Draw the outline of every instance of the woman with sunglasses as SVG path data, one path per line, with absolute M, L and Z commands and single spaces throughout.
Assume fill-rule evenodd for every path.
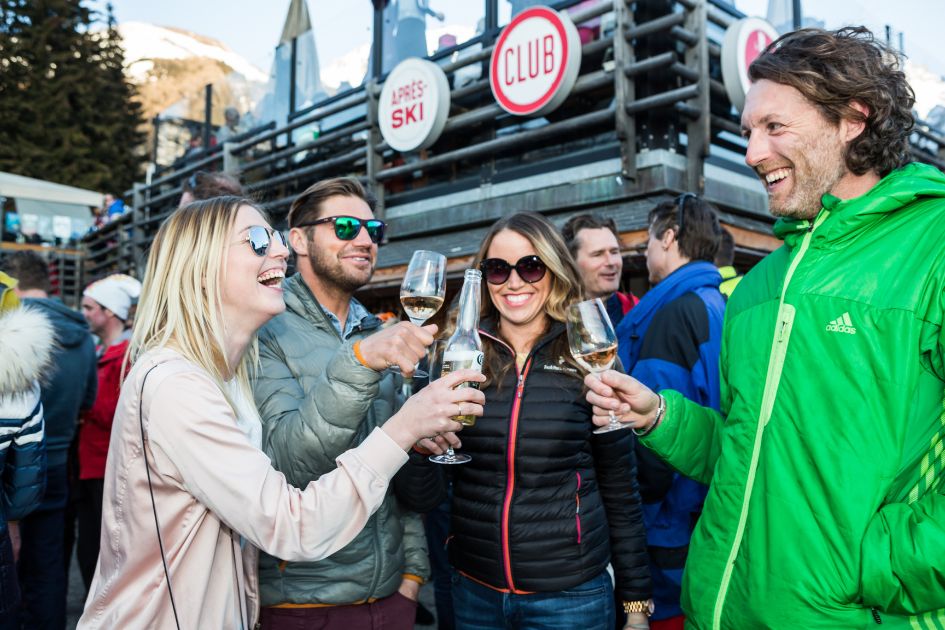
M 406 402 L 400 410 L 358 446 L 337 458 L 338 468 L 302 489 L 291 487 L 260 450 L 262 429 L 246 375 L 256 356 L 256 330 L 285 308 L 281 288 L 288 252 L 285 241 L 252 203 L 237 197 L 221 197 L 184 206 L 166 219 L 152 244 L 128 358 L 134 364 L 123 385 L 115 416 L 105 476 L 101 553 L 79 628 L 252 628 L 257 619 L 256 548 L 288 560 L 320 560 L 350 542 L 383 499 L 391 477 L 407 459 L 404 451 L 420 437 L 461 427 L 448 418 L 458 412 L 480 414 L 482 395 L 469 388 L 452 389 L 458 382 L 477 378 L 473 372 L 447 376 Z M 357 362 L 348 346 L 338 360 Z M 355 386 L 336 380 L 334 387 Z
M 593 435 L 592 412 L 584 398 L 583 369 L 570 357 L 565 324 L 567 306 L 583 298 L 577 268 L 556 228 L 540 215 L 522 212 L 499 221 L 489 231 L 475 259 L 486 282 L 488 298 L 483 300 L 480 333 L 484 347 L 484 415 L 462 433 L 462 452 L 472 456 L 472 462 L 455 467 L 448 549 L 454 570 L 453 593 L 457 628 L 508 628 L 613 630 L 615 619 L 613 588 L 606 565 L 614 565 L 617 595 L 640 611 L 630 617 L 631 627 L 645 627 L 650 588 L 640 498 L 636 488 L 632 432 L 625 431 Z

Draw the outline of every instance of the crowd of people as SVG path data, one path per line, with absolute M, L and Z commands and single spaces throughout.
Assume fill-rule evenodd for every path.
M 754 63 L 741 127 L 748 142 L 746 162 L 764 182 L 781 246 L 742 277 L 733 268 L 733 240 L 712 204 L 692 192 L 659 202 L 648 213 L 645 257 L 651 288 L 639 298 L 621 289 L 623 244 L 614 220 L 593 214 L 574 215 L 560 229 L 542 214 L 512 211 L 489 228 L 472 263 L 484 280 L 479 317 L 483 367 L 401 384 L 456 327 L 456 304 L 443 309 L 434 324 L 383 323 L 353 296 L 371 281 L 387 224 L 375 217 L 375 202 L 355 178 L 329 179 L 310 186 L 292 202 L 285 236 L 227 175 L 197 174 L 152 243 L 143 282 L 112 275 L 85 288 L 81 316 L 50 297 L 43 259 L 26 252 L 5 259 L 0 280 L 0 470 L 0 628 L 62 628 L 65 623 L 63 586 L 73 545 L 88 594 L 79 628 L 412 629 L 421 584 L 433 580 L 439 629 L 683 629 L 939 627 L 945 622 L 945 273 L 944 174 L 909 158 L 912 93 L 894 57 L 864 29 L 800 30 L 777 39 Z M 596 375 L 570 354 L 566 327 L 570 304 L 599 298 L 616 330 L 618 363 Z M 472 460 L 460 466 L 437 466 L 429 457 L 457 447 Z M 627 430 L 594 432 L 615 422 Z M 285 277 L 291 255 L 298 272 Z

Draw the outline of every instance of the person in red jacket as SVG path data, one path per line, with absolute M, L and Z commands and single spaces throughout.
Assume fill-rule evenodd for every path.
M 126 325 L 131 307 L 140 292 L 140 283 L 132 278 L 117 274 L 90 284 L 83 293 L 82 312 L 92 331 L 100 340 L 97 365 L 98 391 L 95 402 L 91 409 L 82 414 L 78 445 L 79 479 L 77 506 L 78 533 L 77 542 L 77 557 L 85 588 L 89 589 L 94 573 L 99 551 L 104 476 L 113 418 L 118 401 L 122 377 L 122 366 L 129 341 Z
M 615 221 L 596 214 L 580 214 L 570 218 L 561 229 L 562 236 L 579 269 L 587 298 L 600 298 L 604 303 L 614 329 L 629 311 L 639 302 L 639 298 L 630 292 L 625 293 L 618 290 L 621 282 L 623 263 L 620 246 L 619 234 Z

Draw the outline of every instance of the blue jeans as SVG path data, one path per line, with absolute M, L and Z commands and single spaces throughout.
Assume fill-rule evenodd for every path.
M 65 524 L 65 510 L 68 494 L 68 488 L 65 465 L 48 467 L 46 490 L 42 502 L 38 508 L 19 522 L 22 542 L 18 567 L 22 598 L 20 614 L 23 627 L 39 630 L 63 630 L 66 624 L 66 582 L 64 578 L 63 553 L 63 544 Z
M 615 610 L 611 580 L 607 572 L 603 571 L 599 575 L 579 585 L 562 591 L 537 593 L 523 595 L 499 592 L 453 572 L 453 594 L 456 628 L 462 630 L 613 630 Z
M 447 499 L 424 517 L 424 523 L 428 544 L 435 600 L 437 623 L 437 630 L 454 630 L 455 627 L 451 589 L 452 585 L 452 570 L 449 563 L 446 548 L 446 540 L 449 534 L 450 508 L 450 498 Z

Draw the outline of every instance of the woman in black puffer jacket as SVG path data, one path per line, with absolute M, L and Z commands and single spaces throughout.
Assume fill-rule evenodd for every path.
M 595 435 L 582 380 L 585 373 L 569 355 L 565 322 L 566 305 L 582 299 L 577 269 L 555 227 L 538 214 L 521 213 L 499 221 L 487 234 L 476 261 L 482 270 L 489 297 L 483 299 L 480 333 L 483 341 L 486 402 L 482 418 L 461 433 L 462 452 L 472 456 L 472 462 L 454 467 L 452 513 L 448 551 L 453 569 L 453 598 L 458 628 L 569 628 L 612 630 L 614 626 L 614 596 L 606 565 L 613 563 L 618 598 L 645 607 L 651 593 L 640 499 L 637 489 L 632 431 L 620 431 Z M 646 614 L 634 614 L 627 623 L 646 628 Z M 427 503 L 435 503 L 429 485 L 425 488 Z M 414 474 L 422 468 L 430 469 L 415 458 Z

